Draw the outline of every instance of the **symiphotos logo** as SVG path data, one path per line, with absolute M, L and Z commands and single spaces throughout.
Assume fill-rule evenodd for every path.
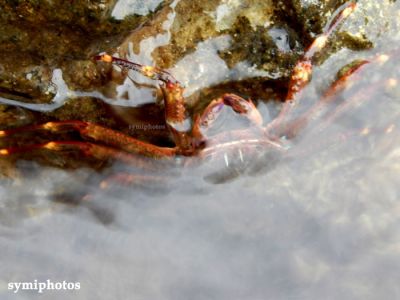
M 43 293 L 43 291 L 48 290 L 79 290 L 80 288 L 80 282 L 69 282 L 65 281 L 59 282 L 54 282 L 49 279 L 48 279 L 44 282 L 39 282 L 36 279 L 32 282 L 9 282 L 8 285 L 8 290 L 12 290 L 15 294 L 22 290 L 35 290 L 39 293 Z

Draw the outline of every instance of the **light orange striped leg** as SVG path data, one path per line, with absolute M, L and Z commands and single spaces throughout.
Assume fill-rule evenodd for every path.
M 0 131 L 0 137 L 8 137 L 18 133 L 34 132 L 43 130 L 51 132 L 62 132 L 75 130 L 81 134 L 82 138 L 95 141 L 117 149 L 120 151 L 142 155 L 155 158 L 166 158 L 174 156 L 176 152 L 176 148 L 172 148 L 156 146 L 136 139 L 117 131 L 93 123 L 73 120 L 71 121 L 62 121 L 50 122 L 39 125 L 34 125 L 13 129 Z M 70 143 L 73 145 L 74 141 Z
M 297 104 L 301 97 L 300 93 L 310 80 L 312 73 L 312 60 L 316 54 L 324 48 L 328 39 L 339 26 L 351 13 L 355 8 L 356 4 L 352 2 L 347 2 L 336 10 L 333 16 L 327 24 L 322 32 L 312 43 L 307 49 L 301 59 L 297 63 L 293 70 L 289 83 L 288 92 L 280 112 L 274 120 L 268 124 L 266 130 L 268 135 L 272 136 L 277 135 L 276 130 L 280 128 L 289 117 L 293 109 Z

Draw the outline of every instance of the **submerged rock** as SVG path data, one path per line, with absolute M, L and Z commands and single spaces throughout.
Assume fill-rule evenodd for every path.
M 162 107 L 161 94 L 155 90 L 158 84 L 138 74 L 124 72 L 109 65 L 95 63 L 92 59 L 93 55 L 103 51 L 141 63 L 170 69 L 187 88 L 185 94 L 190 112 L 199 112 L 214 98 L 225 92 L 232 92 L 257 101 L 280 99 L 285 92 L 288 78 L 295 63 L 315 36 L 319 34 L 336 9 L 346 1 L 300 0 L 287 1 L 275 0 L 220 0 L 200 1 L 196 0 L 156 1 L 145 2 L 139 1 L 126 3 L 133 11 L 147 15 L 127 15 L 121 12 L 122 2 L 112 1 L 73 1 L 67 5 L 61 1 L 1 1 L 0 22 L 0 98 L 17 101 L 12 104 L 18 107 L 18 103 L 44 104 L 54 102 L 54 97 L 61 88 L 54 83 L 55 69 L 64 86 L 62 103 L 54 111 L 35 113 L 25 109 L 6 106 L 0 110 L 1 130 L 49 120 L 66 120 L 71 118 L 96 122 L 133 135 L 155 140 L 142 133 L 131 133 L 129 128 L 135 121 L 162 123 Z M 346 23 L 335 33 L 326 49 L 317 57 L 315 63 L 320 64 L 342 48 L 357 50 L 372 48 L 386 29 L 392 34 L 398 31 L 396 3 L 388 0 L 378 4 L 365 0 L 359 2 L 356 10 Z M 119 108 L 113 105 L 138 106 L 151 102 L 152 109 L 134 108 L 130 110 Z M 165 143 L 167 133 L 158 134 Z

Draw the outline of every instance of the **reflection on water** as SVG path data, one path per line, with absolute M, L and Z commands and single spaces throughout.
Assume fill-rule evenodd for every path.
M 396 299 L 400 293 L 397 287 L 400 254 L 398 225 L 400 214 L 398 181 L 400 152 L 398 90 L 380 87 L 379 93 L 359 110 L 352 111 L 314 139 L 327 140 L 327 146 L 318 148 L 305 157 L 279 160 L 272 169 L 265 168 L 255 175 L 244 174 L 235 180 L 221 185 L 215 185 L 205 181 L 199 169 L 184 170 L 165 185 L 153 189 L 152 185 L 135 188 L 120 186 L 105 191 L 100 188 L 92 170 L 79 170 L 72 172 L 40 169 L 39 174 L 20 182 L 3 182 L 1 190 L 1 294 L 4 299 L 8 298 L 7 282 L 39 280 L 81 282 L 81 290 L 65 292 L 46 291 L 41 299 L 159 299 L 304 299 Z M 344 143 L 329 144 L 329 136 L 366 125 L 372 128 L 367 136 L 354 136 Z M 36 292 L 20 292 L 17 299 L 36 299 Z M 301 142 L 296 147 L 308 149 L 309 145 Z M 29 169 L 34 167 L 21 163 L 20 169 Z M 362 79 L 357 88 L 365 87 Z M 76 204 L 77 193 L 82 201 Z
M 217 167 L 215 162 L 196 168 L 173 170 L 168 181 L 162 184 L 144 184 L 133 187 L 117 185 L 106 188 L 100 184 L 109 171 L 99 175 L 92 170 L 81 169 L 71 172 L 55 169 L 47 169 L 28 162 L 20 162 L 19 168 L 27 177 L 16 181 L 3 180 L 0 186 L 0 294 L 3 299 L 98 299 L 399 299 L 400 240 L 399 229 L 400 212 L 399 195 L 400 148 L 399 129 L 400 124 L 399 89 L 393 80 L 398 80 L 399 61 L 395 59 L 388 63 L 367 66 L 363 76 L 341 95 L 341 102 L 362 91 L 360 105 L 347 111 L 321 132 L 314 132 L 320 121 L 304 131 L 288 156 L 282 157 L 268 152 L 259 154 L 256 168 L 244 168 L 236 179 L 222 184 L 214 184 L 206 180 L 217 169 L 223 169 L 223 160 Z M 35 291 L 23 291 L 14 296 L 7 288 L 7 282 L 31 281 L 35 280 L 81 282 L 80 291 L 46 291 L 41 296 Z M 344 51 L 349 54 L 334 56 L 316 70 L 316 76 L 307 92 L 312 96 L 321 85 L 320 78 L 333 73 L 326 71 L 342 59 L 351 61 L 360 56 Z M 394 53 L 382 46 L 362 55 L 369 57 L 381 51 Z M 254 167 L 254 156 L 245 156 L 244 160 Z M 114 171 L 121 167 L 115 164 Z

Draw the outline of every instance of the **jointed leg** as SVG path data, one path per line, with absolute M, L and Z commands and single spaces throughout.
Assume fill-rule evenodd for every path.
M 163 82 L 160 86 L 164 95 L 165 115 L 166 123 L 174 139 L 175 143 L 182 154 L 188 154 L 194 151 L 190 135 L 190 120 L 187 115 L 185 101 L 183 94 L 184 89 L 181 85 L 171 74 L 164 70 L 151 66 L 147 66 L 125 60 L 120 58 L 114 57 L 104 53 L 96 56 L 96 60 L 117 65 L 124 68 L 136 71 L 149 78 Z
M 149 157 L 162 158 L 172 157 L 176 152 L 176 148 L 165 148 L 146 143 L 119 132 L 93 123 L 80 121 L 61 121 L 57 122 L 50 122 L 39 125 L 35 125 L 14 129 L 0 131 L 0 138 L 15 135 L 13 134 L 28 132 L 33 132 L 43 130 L 51 132 L 59 132 L 75 130 L 79 132 L 82 138 L 96 141 L 125 152 L 147 156 Z M 61 146 L 62 142 L 51 142 L 49 143 L 37 145 L 36 148 L 52 148 L 52 146 Z M 78 148 L 93 144 L 82 142 L 63 142 L 70 146 L 74 145 Z M 3 154 L 7 154 L 7 151 L 19 152 L 18 147 L 14 149 L 2 149 Z M 27 148 L 23 147 L 20 148 L 21 151 L 29 151 L 29 145 Z
M 357 82 L 365 72 L 362 72 L 365 66 L 370 63 L 379 64 L 383 64 L 388 62 L 389 58 L 393 59 L 397 58 L 397 53 L 392 53 L 392 55 L 383 54 L 379 54 L 367 60 L 362 60 L 355 63 L 337 80 L 330 87 L 324 94 L 321 100 L 310 108 L 309 110 L 297 119 L 287 125 L 285 132 L 281 133 L 289 137 L 289 138 L 294 136 L 303 128 L 309 124 L 312 120 L 321 119 L 322 114 L 325 113 L 323 121 L 318 123 L 313 129 L 314 132 L 320 132 L 346 111 L 347 111 L 363 102 L 367 101 L 377 95 L 380 87 L 391 85 L 391 79 L 386 79 L 371 83 L 351 96 L 345 101 L 339 104 L 335 107 L 326 112 L 326 106 L 337 101 L 341 90 L 347 87 L 349 82 Z
M 208 129 L 212 126 L 214 121 L 218 118 L 224 106 L 228 106 L 234 111 L 238 114 L 243 116 L 248 119 L 251 123 L 257 127 L 261 128 L 263 122 L 263 118 L 251 100 L 246 100 L 234 94 L 224 94 L 221 98 L 215 99 L 207 106 L 202 115 L 195 118 L 193 129 L 193 136 L 201 139 L 205 137 Z
M 100 61 L 108 63 L 112 63 L 121 67 L 124 68 L 136 71 L 147 77 L 155 80 L 159 80 L 165 83 L 170 82 L 168 83 L 175 84 L 179 84 L 179 82 L 168 72 L 164 70 L 160 69 L 156 67 L 143 65 L 136 63 L 123 59 L 109 55 L 105 53 L 100 54 L 95 56 L 94 59 Z
M 329 37 L 337 28 L 351 13 L 355 8 L 355 3 L 351 2 L 347 2 L 338 9 L 325 27 L 322 34 L 319 35 L 307 49 L 301 59 L 299 60 L 294 68 L 289 82 L 288 93 L 282 108 L 279 114 L 267 127 L 267 132 L 271 135 L 276 135 L 275 130 L 280 127 L 283 122 L 287 120 L 293 108 L 299 100 L 300 93 L 310 80 L 312 72 L 312 60 L 317 52 L 319 52 L 326 44 Z
M 360 70 L 365 64 L 369 63 L 369 61 L 365 60 L 358 62 L 353 66 L 346 71 L 341 77 L 334 82 L 331 86 L 324 94 L 320 100 L 310 108 L 302 115 L 293 121 L 289 123 L 284 125 L 281 131 L 276 133 L 280 136 L 285 136 L 290 139 L 297 135 L 299 131 L 308 125 L 313 120 L 319 119 L 326 110 L 326 107 L 337 100 L 338 93 L 346 87 L 351 76 L 353 81 Z

